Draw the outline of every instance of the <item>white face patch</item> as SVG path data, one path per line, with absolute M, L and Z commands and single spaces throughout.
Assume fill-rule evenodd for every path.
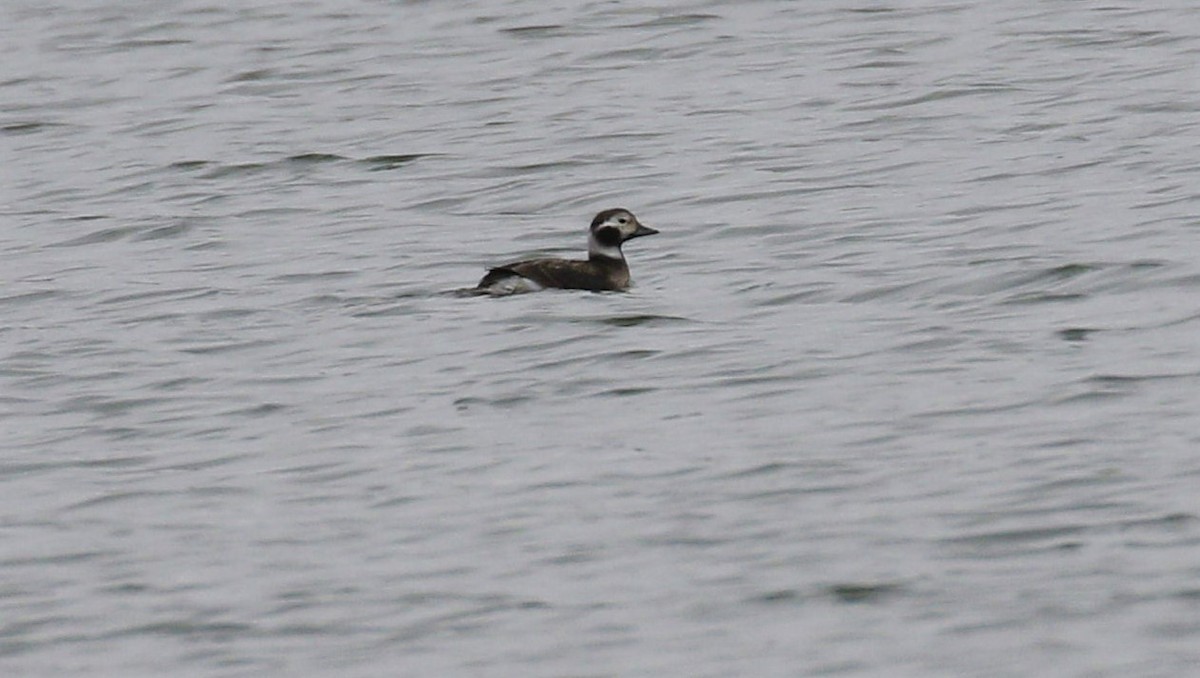
M 617 229 L 622 235 L 622 240 L 626 239 L 636 231 L 638 224 L 632 214 L 623 211 L 612 215 L 605 220 L 600 227 L 612 227 Z

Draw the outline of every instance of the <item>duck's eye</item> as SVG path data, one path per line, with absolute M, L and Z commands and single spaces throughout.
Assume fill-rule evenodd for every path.
M 617 221 L 621 224 L 626 224 L 628 221 L 628 219 L 624 217 L 620 217 Z

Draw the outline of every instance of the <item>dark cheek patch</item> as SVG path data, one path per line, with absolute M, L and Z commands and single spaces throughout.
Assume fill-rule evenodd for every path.
M 620 231 L 616 228 L 612 227 L 604 227 L 599 229 L 595 233 L 596 241 L 600 244 L 606 246 L 619 246 L 622 240 Z

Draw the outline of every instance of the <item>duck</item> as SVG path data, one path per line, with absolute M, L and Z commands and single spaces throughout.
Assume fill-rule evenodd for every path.
M 631 284 L 630 272 L 622 251 L 622 245 L 632 239 L 659 233 L 659 231 L 641 224 L 633 213 L 623 208 L 613 208 L 600 211 L 591 222 L 588 239 L 588 258 L 584 260 L 573 260 L 558 258 L 542 258 L 519 261 L 491 268 L 471 292 L 481 295 L 502 296 L 537 291 L 549 288 L 594 291 L 627 291 Z

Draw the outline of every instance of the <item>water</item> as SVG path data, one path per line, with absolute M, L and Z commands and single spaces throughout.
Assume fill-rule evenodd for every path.
M 5 3 L 0 11 L 0 403 L 0 670 L 4 675 L 343 676 L 1183 676 L 1200 663 L 1200 387 L 1197 233 L 1200 18 L 1189 3 L 577 2 L 187 2 Z M 507 299 L 455 298 L 491 265 L 532 254 L 578 255 L 592 214 L 623 205 L 663 234 L 631 243 L 627 253 L 638 286 L 629 295 L 548 292 Z

